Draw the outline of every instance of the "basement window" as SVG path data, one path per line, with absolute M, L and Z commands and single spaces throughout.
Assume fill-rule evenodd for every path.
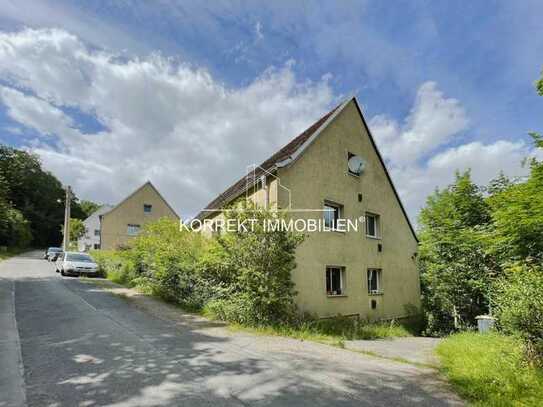
M 324 226 L 333 230 L 337 230 L 338 224 L 338 220 L 341 219 L 342 211 L 342 205 L 337 204 L 329 202 L 325 202 L 324 207 Z
M 382 270 L 380 269 L 368 269 L 367 273 L 368 287 L 368 293 L 371 294 L 380 294 L 382 293 L 381 284 L 381 280 Z
M 326 292 L 328 296 L 336 296 L 345 295 L 345 267 L 329 266 L 326 269 Z
M 366 236 L 368 237 L 375 238 L 379 238 L 380 236 L 380 216 L 375 214 L 370 213 L 366 213 L 365 218 L 366 222 Z
M 151 213 L 152 209 L 152 205 L 150 204 L 145 204 L 143 205 L 144 213 L 148 214 Z
M 140 225 L 136 224 L 128 224 L 127 227 L 127 234 L 130 236 L 134 236 L 138 234 L 140 230 Z

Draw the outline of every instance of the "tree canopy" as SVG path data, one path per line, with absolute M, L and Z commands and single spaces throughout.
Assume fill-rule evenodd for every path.
M 419 259 L 424 307 L 428 322 L 428 333 L 443 334 L 462 327 L 474 325 L 476 315 L 488 313 L 493 305 L 503 324 L 509 324 L 510 330 L 524 329 L 527 336 L 533 340 L 534 334 L 525 327 L 534 325 L 526 318 L 534 309 L 538 309 L 543 295 L 540 275 L 543 271 L 543 163 L 533 158 L 527 160 L 530 172 L 527 177 L 511 180 L 501 173 L 486 186 L 477 186 L 471 179 L 470 172 L 457 173 L 455 182 L 443 190 L 437 190 L 429 197 L 419 217 L 420 254 Z M 538 148 L 543 149 L 543 137 L 531 132 L 534 144 Z M 526 287 L 531 287 L 532 295 L 520 302 L 519 292 L 526 292 Z M 537 82 L 538 92 L 543 96 L 543 78 Z
M 15 246 L 24 246 L 31 244 L 37 247 L 44 247 L 50 245 L 58 245 L 62 239 L 60 227 L 64 220 L 64 206 L 65 192 L 61 183 L 54 175 L 47 171 L 43 170 L 39 159 L 37 155 L 0 144 L 0 208 L 2 221 L 0 221 L 0 245 Z M 77 198 L 72 199 L 72 217 L 77 218 L 84 218 L 85 214 L 80 207 Z

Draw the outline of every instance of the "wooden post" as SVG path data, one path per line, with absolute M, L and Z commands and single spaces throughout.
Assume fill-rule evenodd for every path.
M 70 231 L 71 203 L 71 199 L 72 195 L 70 186 L 66 186 L 65 207 L 64 229 L 63 238 L 63 250 L 68 252 L 70 241 Z

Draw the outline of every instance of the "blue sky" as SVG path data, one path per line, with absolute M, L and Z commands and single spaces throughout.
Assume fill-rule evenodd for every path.
M 93 2 L 4 0 L 0 12 L 1 48 L 10 68 L 0 69 L 0 84 L 3 90 L 0 107 L 1 142 L 32 149 L 42 156 L 43 163 L 64 181 L 72 183 L 79 196 L 112 203 L 150 177 L 183 215 L 189 216 L 242 173 L 252 153 L 255 159 L 264 158 L 344 97 L 354 95 L 359 99 L 391 170 L 394 180 L 413 220 L 428 191 L 451 182 L 453 170 L 471 168 L 477 181 L 485 183 L 500 169 L 512 175 L 521 175 L 520 158 L 533 153 L 526 133 L 542 128 L 543 99 L 537 96 L 533 84 L 543 68 L 542 1 L 437 2 L 433 1 L 252 2 L 98 1 Z M 211 109 L 217 118 L 214 129 L 206 129 L 205 116 L 191 112 L 190 121 L 182 119 L 192 106 L 195 110 Z M 202 142 L 227 146 L 227 153 L 208 151 L 195 162 L 193 157 L 204 149 Z M 96 172 L 110 177 L 114 185 L 108 188 L 84 178 Z M 169 101 L 187 107 L 171 111 L 152 107 Z M 174 141 L 181 146 L 174 156 L 159 155 Z M 202 175 L 205 163 L 221 154 L 216 166 Z M 225 135 L 225 119 L 234 130 L 236 135 Z M 109 84 L 113 77 L 127 81 L 124 85 Z M 100 146 L 112 142 L 117 155 Z M 138 92 L 131 95 L 133 87 L 128 79 L 138 81 Z M 66 172 L 66 163 L 85 170 Z M 43 48 L 52 47 L 52 51 L 41 55 Z M 207 131 L 218 139 L 198 134 Z

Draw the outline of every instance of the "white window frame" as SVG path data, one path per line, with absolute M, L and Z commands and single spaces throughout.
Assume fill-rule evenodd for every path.
M 329 227 L 331 229 L 329 230 L 338 231 L 342 231 L 344 230 L 340 229 L 337 228 L 337 224 L 333 224 L 331 227 L 326 225 L 326 214 L 330 212 L 332 212 L 326 208 L 332 208 L 337 211 L 338 215 L 336 220 L 335 221 L 342 219 L 343 213 L 343 205 L 336 203 L 332 201 L 325 200 L 324 202 L 323 209 L 323 214 L 325 225 L 325 227 Z
M 366 237 L 370 238 L 379 239 L 380 239 L 381 234 L 380 233 L 380 215 L 374 213 L 366 212 L 365 217 L 365 229 Z M 371 218 L 370 217 L 374 219 L 374 230 L 375 234 L 373 235 L 369 234 L 368 231 L 369 226 L 368 218 Z
M 325 267 L 325 289 L 326 295 L 330 297 L 341 296 L 346 296 L 345 281 L 346 280 L 345 275 L 345 267 L 341 266 L 329 265 Z M 330 289 L 332 289 L 332 275 L 331 271 L 329 276 L 328 275 L 328 270 L 339 270 L 340 290 L 340 294 L 334 294 L 332 290 L 328 291 L 327 289 L 328 283 L 328 277 L 330 277 L 329 285 L 330 283 Z
M 139 233 L 141 229 L 141 225 L 137 224 L 128 224 L 127 227 L 127 235 L 130 236 L 137 236 Z
M 152 213 L 152 209 L 153 205 L 151 204 L 144 204 L 143 206 L 143 210 L 144 214 L 150 214 Z M 148 207 L 151 209 L 148 211 L 146 211 L 146 207 Z
M 377 294 L 381 294 L 383 293 L 382 286 L 382 269 L 378 268 L 368 268 L 367 271 L 367 284 L 368 294 L 373 295 Z M 377 289 L 372 290 L 371 287 L 371 282 L 372 278 L 370 277 L 373 273 L 377 273 L 376 283 L 377 285 Z

